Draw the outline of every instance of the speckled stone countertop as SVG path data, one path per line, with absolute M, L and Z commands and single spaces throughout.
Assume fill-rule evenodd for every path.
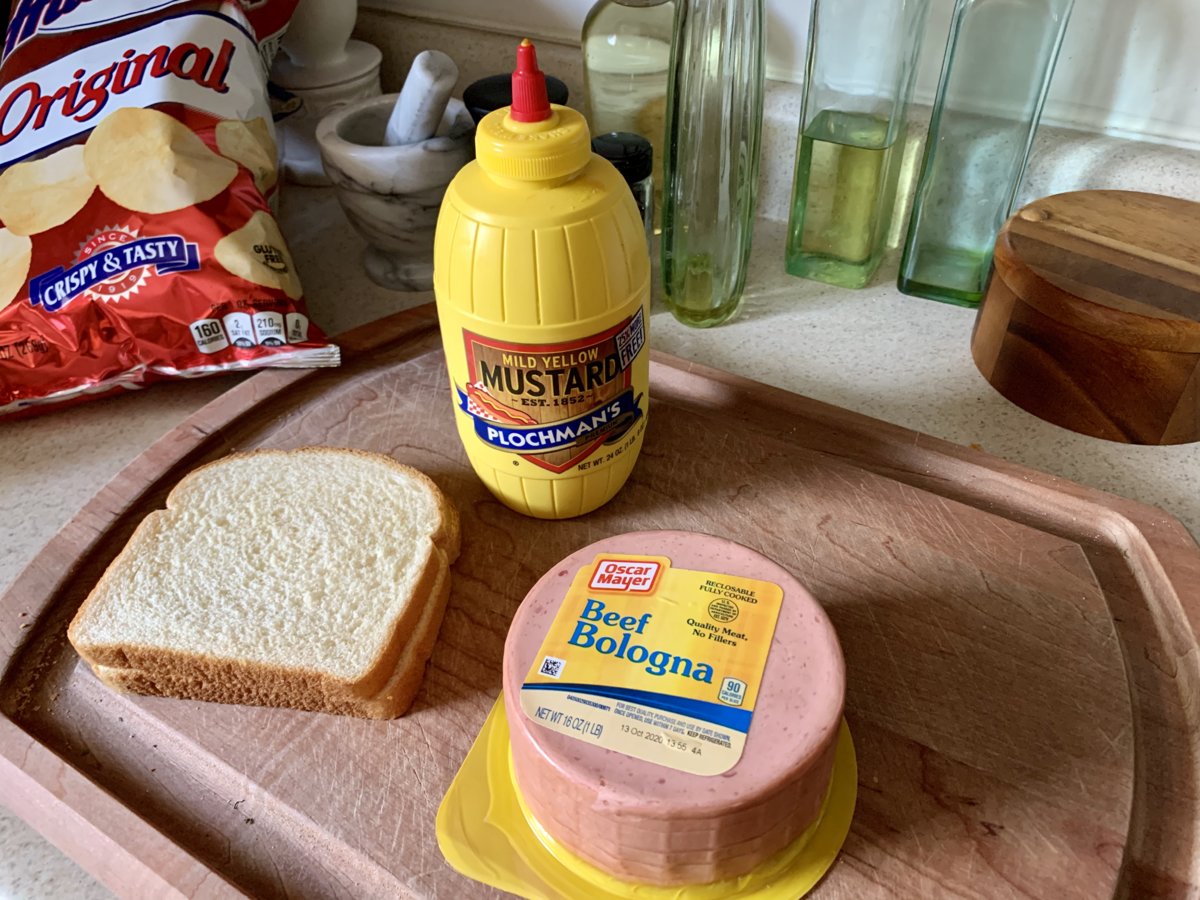
M 650 328 L 653 347 L 920 431 L 1163 508 L 1200 536 L 1200 445 L 1163 448 L 1122 446 L 1076 435 L 1036 419 L 997 395 L 975 369 L 968 350 L 974 312 L 900 295 L 894 288 L 895 262 L 885 266 L 873 286 L 856 293 L 788 277 L 781 267 L 796 117 L 796 91 L 784 89 L 768 93 L 762 196 L 748 288 L 743 312 L 730 324 L 708 331 L 688 330 L 656 305 Z M 235 376 L 165 385 L 22 422 L 0 424 L 0 581 L 2 589 L 107 480 L 166 431 L 245 376 Z M 390 293 L 368 282 L 358 261 L 365 242 L 351 230 L 329 190 L 288 188 L 283 201 L 283 225 L 301 269 L 312 316 L 332 334 L 433 298 L 428 294 Z M 1200 154 L 1045 128 L 1022 192 L 1027 199 L 1060 190 L 1102 186 L 1155 191 L 1200 199 Z M 12 815 L 0 810 L 0 900 L 109 897 L 109 893 Z M 482 35 L 462 53 L 484 68 L 511 39 Z M 414 44 L 437 46 L 436 35 L 415 30 L 409 37 Z M 567 58 L 567 52 L 548 48 L 542 59 Z

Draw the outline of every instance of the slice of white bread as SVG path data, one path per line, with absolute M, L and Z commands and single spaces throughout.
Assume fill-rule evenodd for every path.
M 116 689 L 156 696 L 177 697 L 218 702 L 244 702 L 251 705 L 280 706 L 362 717 L 382 719 L 393 718 L 403 714 L 410 706 L 421 684 L 424 666 L 415 660 L 427 660 L 432 652 L 449 595 L 449 571 L 445 570 L 433 597 L 426 607 L 412 637 L 405 647 L 393 676 L 376 696 L 364 699 L 352 696 L 347 698 L 323 697 L 313 704 L 305 705 L 295 702 L 296 692 L 286 690 L 278 701 L 263 692 L 267 689 L 256 684 L 254 700 L 230 701 L 227 685 L 197 681 L 185 673 L 165 672 L 152 676 L 135 669 L 93 666 L 93 671 L 103 682 Z
M 141 693 L 246 704 L 281 706 L 379 718 L 399 716 L 411 705 L 436 638 L 449 593 L 449 566 L 459 551 L 459 522 L 454 509 L 428 477 L 383 455 L 332 448 L 306 448 L 294 451 L 259 451 L 226 457 L 189 473 L 168 495 L 167 508 L 148 515 L 82 605 L 67 632 L 73 646 L 108 685 Z

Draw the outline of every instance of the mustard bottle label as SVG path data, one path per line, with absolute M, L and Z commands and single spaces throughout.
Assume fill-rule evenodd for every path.
M 464 330 L 468 381 L 456 385 L 459 411 L 471 418 L 476 437 L 489 447 L 518 455 L 549 472 L 562 473 L 577 467 L 585 469 L 603 447 L 620 441 L 643 416 L 645 397 L 634 389 L 633 362 L 645 351 L 646 333 L 642 308 L 636 314 L 603 332 L 567 342 L 530 344 L 499 340 Z
M 559 733 L 627 755 L 696 775 L 720 775 L 738 763 L 744 748 L 783 597 L 782 588 L 769 581 L 672 567 L 667 557 L 602 554 L 577 573 L 521 688 L 521 708 L 530 719 Z

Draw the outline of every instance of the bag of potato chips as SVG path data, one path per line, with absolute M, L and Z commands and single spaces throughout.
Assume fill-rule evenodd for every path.
M 160 379 L 270 366 L 336 366 L 339 352 L 307 318 L 294 264 L 268 204 L 277 183 L 277 156 L 266 86 L 267 68 L 298 0 L 14 0 L 0 64 L 0 405 L 4 416 L 136 387 Z

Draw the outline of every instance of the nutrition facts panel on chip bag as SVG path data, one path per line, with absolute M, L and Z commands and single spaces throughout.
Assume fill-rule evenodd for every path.
M 232 345 L 242 348 L 257 346 L 282 346 L 286 344 L 302 343 L 307 340 L 309 324 L 307 317 L 299 313 L 285 314 L 273 311 L 258 311 L 253 313 L 241 312 L 230 313 L 221 318 L 205 318 L 194 321 L 189 327 L 197 348 L 201 353 L 215 353 Z

